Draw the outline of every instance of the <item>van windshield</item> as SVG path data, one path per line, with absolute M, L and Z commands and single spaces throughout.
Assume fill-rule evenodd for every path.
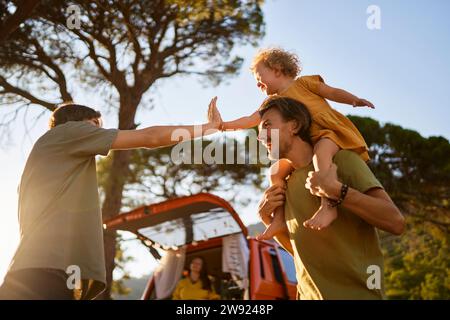
M 229 212 L 221 208 L 213 208 L 208 211 L 186 215 L 175 219 L 166 221 L 150 226 L 138 229 L 137 232 L 143 236 L 159 244 L 164 247 L 177 247 L 194 242 L 202 241 L 235 233 L 242 232 L 241 228 Z
M 201 193 L 194 195 L 170 199 L 161 202 L 139 207 L 129 212 L 118 215 L 104 222 L 104 227 L 111 230 L 117 230 L 128 231 L 134 233 L 143 240 L 152 242 L 168 249 L 168 247 L 177 247 L 195 242 L 224 236 L 241 232 L 247 237 L 247 230 L 236 212 L 226 200 L 212 194 L 206 193 Z

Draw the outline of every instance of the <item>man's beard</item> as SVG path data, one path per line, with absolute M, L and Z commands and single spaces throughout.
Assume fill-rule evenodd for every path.
M 291 148 L 291 147 L 289 144 L 285 145 L 281 145 L 281 143 L 278 149 L 278 152 L 276 152 L 272 146 L 269 151 L 269 148 L 268 151 L 268 156 L 269 160 L 271 160 L 275 161 L 280 159 L 287 158 L 287 154 L 288 154 Z

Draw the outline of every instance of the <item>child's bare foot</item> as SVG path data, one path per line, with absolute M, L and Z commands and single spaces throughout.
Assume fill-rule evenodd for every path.
M 264 232 L 256 237 L 257 240 L 268 240 L 272 239 L 275 235 L 279 233 L 287 230 L 287 228 L 286 224 L 283 220 L 279 219 L 274 219 L 270 225 L 268 226 Z
M 326 204 L 322 204 L 318 211 L 317 210 L 313 217 L 303 223 L 304 227 L 306 227 L 317 230 L 320 230 L 329 226 L 337 217 L 337 210 L 335 207 L 331 207 Z

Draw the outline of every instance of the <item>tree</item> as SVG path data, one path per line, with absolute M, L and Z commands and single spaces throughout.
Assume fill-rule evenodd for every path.
M 0 43 L 6 39 L 13 31 L 19 27 L 19 25 L 31 16 L 35 7 L 39 4 L 40 0 L 23 0 L 17 2 L 15 11 L 12 15 L 8 15 L 8 11 L 6 7 L 1 7 L 2 16 L 0 16 Z
M 449 211 L 450 187 L 448 181 L 450 181 L 450 145 L 448 140 L 442 137 L 433 137 L 425 138 L 415 131 L 403 128 L 389 123 L 382 126 L 375 120 L 369 118 L 357 117 L 352 116 L 351 119 L 359 129 L 365 138 L 370 149 L 371 160 L 370 165 L 374 172 L 389 192 L 393 199 L 401 209 L 411 215 L 433 223 L 448 232 L 450 224 L 447 217 L 444 213 Z
M 146 105 L 143 96 L 158 80 L 178 75 L 199 75 L 210 84 L 217 84 L 225 77 L 236 74 L 242 64 L 242 58 L 231 54 L 237 45 L 256 44 L 263 34 L 264 26 L 260 0 L 199 0 L 195 1 L 177 0 L 134 0 L 118 1 L 108 0 L 86 1 L 62 1 L 46 0 L 34 9 L 36 17 L 25 21 L 0 48 L 0 102 L 12 111 L 12 116 L 3 119 L 3 126 L 13 123 L 19 110 L 40 107 L 44 110 L 54 110 L 55 103 L 72 99 L 72 93 L 78 89 L 91 90 L 109 97 L 108 103 L 118 109 L 118 129 L 136 129 L 135 115 L 138 109 Z M 122 204 L 122 196 L 132 152 L 128 151 L 116 151 L 112 153 L 109 181 L 106 186 L 102 210 L 104 219 L 119 214 Z M 107 231 L 105 235 L 105 250 L 108 288 L 104 295 L 109 298 L 115 252 L 115 234 Z M 1 5 L 6 8 L 8 1 L 1 0 Z
M 351 120 L 356 124 L 368 143 L 372 160 L 370 164 L 374 172 L 398 206 L 406 215 L 407 227 L 404 235 L 396 237 L 381 231 L 381 243 L 385 258 L 386 294 L 388 298 L 399 299 L 450 299 L 449 245 L 450 205 L 448 200 L 450 196 L 450 145 L 447 139 L 440 137 L 425 138 L 416 132 L 390 123 L 383 125 L 372 119 L 352 116 Z
M 386 294 L 388 298 L 395 299 L 443 299 L 448 300 L 450 297 L 450 273 L 448 267 L 450 263 L 449 252 L 449 234 L 434 224 L 418 219 L 412 219 L 409 215 L 408 224 L 408 230 L 402 237 L 396 238 L 392 238 L 386 235 L 382 236 L 383 249 L 385 257 L 385 268 Z

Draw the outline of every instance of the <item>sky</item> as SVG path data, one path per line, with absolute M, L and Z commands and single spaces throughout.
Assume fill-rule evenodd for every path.
M 354 109 L 350 106 L 332 103 L 333 107 L 342 113 L 373 117 L 383 123 L 389 122 L 417 131 L 424 136 L 440 135 L 450 140 L 450 40 L 450 1 L 442 0 L 425 1 L 391 0 L 343 0 L 339 1 L 329 0 L 267 0 L 263 8 L 266 24 L 266 34 L 258 47 L 279 46 L 299 54 L 303 68 L 302 74 L 320 74 L 328 85 L 344 89 L 375 104 L 376 109 Z M 216 87 L 206 87 L 195 77 L 171 78 L 161 82 L 145 97 L 154 100 L 154 110 L 140 110 L 136 118 L 141 127 L 164 124 L 185 124 L 200 123 L 204 121 L 209 100 L 214 96 L 219 96 L 218 106 L 224 120 L 229 120 L 252 113 L 264 98 L 257 88 L 253 77 L 249 71 L 251 59 L 257 49 L 253 47 L 239 47 L 235 51 L 244 58 L 244 64 L 239 74 Z M 17 120 L 5 145 L 0 148 L 0 202 L 2 206 L 0 229 L 0 283 L 19 241 L 19 230 L 17 222 L 17 187 L 28 155 L 34 142 L 47 130 L 47 113 L 26 136 L 23 120 Z M 139 276 L 151 270 L 155 264 L 145 248 L 130 243 L 128 253 L 138 258 L 127 267 L 133 276 Z M 105 111 L 108 106 L 102 106 L 100 97 L 80 91 L 74 93 L 77 102 Z M 370 30 L 366 23 L 370 15 L 366 9 L 371 5 L 376 5 L 380 10 L 381 22 L 380 29 Z M 245 208 L 236 208 L 245 224 L 257 222 L 254 203 Z M 105 115 L 105 127 L 114 127 L 118 124 L 113 112 Z M 41 108 L 37 106 L 28 115 L 27 120 L 41 112 Z

